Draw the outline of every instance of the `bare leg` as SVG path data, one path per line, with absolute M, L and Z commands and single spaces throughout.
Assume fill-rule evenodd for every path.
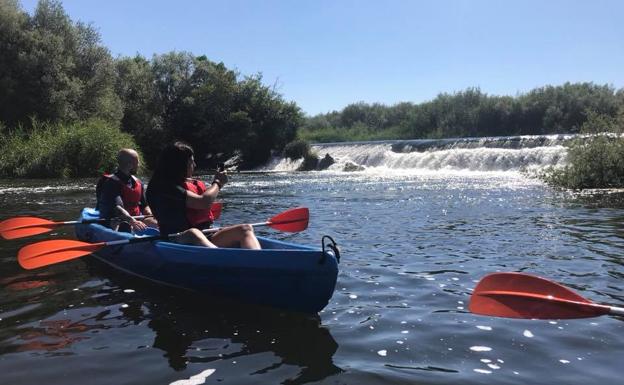
M 199 230 L 195 228 L 190 229 L 185 231 L 179 236 L 175 238 L 175 243 L 203 246 L 213 248 L 218 247 L 214 243 L 210 242 L 203 233 Z
M 249 249 L 261 249 L 260 243 L 256 237 L 252 226 L 248 224 L 243 224 L 224 228 L 216 233 L 211 237 L 211 241 L 218 247 L 237 247 Z

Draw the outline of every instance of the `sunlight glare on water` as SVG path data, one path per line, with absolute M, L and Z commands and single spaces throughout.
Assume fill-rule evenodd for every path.
M 623 305 L 624 206 L 621 194 L 580 194 L 556 190 L 518 170 L 397 169 L 384 164 L 357 172 L 338 171 L 233 173 L 219 198 L 225 203 L 219 225 L 263 221 L 291 207 L 304 206 L 310 209 L 310 226 L 301 233 L 282 233 L 266 227 L 255 228 L 258 234 L 318 247 L 323 234 L 333 236 L 341 250 L 338 281 L 333 297 L 317 318 L 221 300 L 179 297 L 93 264 L 87 257 L 37 270 L 23 271 L 15 261 L 19 247 L 38 240 L 73 238 L 73 228 L 59 228 L 57 232 L 37 237 L 0 243 L 0 324 L 0 370 L 4 383 L 44 383 L 52 385 L 72 383 L 171 383 L 200 380 L 197 375 L 214 369 L 204 382 L 256 383 L 439 384 L 550 384 L 620 383 L 620 364 L 624 355 L 624 323 L 617 317 L 558 320 L 507 319 L 475 315 L 468 311 L 471 293 L 482 276 L 495 271 L 532 273 L 560 282 L 593 301 Z M 81 208 L 94 205 L 93 180 L 50 181 L 0 181 L 0 211 L 2 218 L 20 215 L 34 215 L 56 220 L 76 219 Z

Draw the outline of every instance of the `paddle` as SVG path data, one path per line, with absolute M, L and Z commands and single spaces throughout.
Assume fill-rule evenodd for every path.
M 46 219 L 35 217 L 15 217 L 0 222 L 0 235 L 5 239 L 13 239 L 26 237 L 44 233 L 51 231 L 58 226 L 79 224 L 102 223 L 111 220 L 107 218 L 78 221 L 66 221 L 54 222 Z M 210 208 L 216 220 L 220 217 L 223 205 L 222 202 L 214 202 Z M 132 217 L 132 218 L 140 220 L 150 216 L 141 215 Z
M 470 311 L 476 314 L 514 318 L 549 319 L 562 319 L 591 317 L 608 314 L 624 316 L 624 308 L 594 303 L 562 285 L 543 278 L 522 273 L 510 273 L 493 273 L 482 278 L 473 291 L 469 306 Z
M 176 234 L 141 237 L 104 242 L 94 243 L 90 243 L 73 240 L 51 240 L 34 243 L 23 247 L 18 253 L 18 262 L 25 269 L 32 269 L 73 259 L 96 252 L 104 247 L 159 240 L 166 240 L 177 237 L 181 233 L 174 233 Z M 309 221 L 309 209 L 302 207 L 287 210 L 281 213 L 264 222 L 252 224 L 254 226 L 267 226 L 281 231 L 290 232 L 298 232 L 306 229 Z M 205 233 L 215 232 L 221 230 L 219 228 L 201 230 Z

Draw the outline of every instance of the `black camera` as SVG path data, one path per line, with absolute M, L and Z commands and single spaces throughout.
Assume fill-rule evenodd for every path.
M 223 172 L 225 169 L 225 164 L 223 162 L 219 162 L 218 164 L 217 162 L 217 169 L 219 172 Z

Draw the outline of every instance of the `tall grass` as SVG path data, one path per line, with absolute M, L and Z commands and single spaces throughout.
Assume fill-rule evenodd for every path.
M 105 171 L 113 171 L 116 165 L 116 154 L 120 148 L 136 148 L 136 144 L 130 134 L 122 133 L 118 128 L 100 120 L 92 120 L 85 122 L 54 125 L 35 123 L 33 129 L 25 130 L 21 128 L 9 129 L 5 127 L 0 127 L 1 132 L 0 149 L 0 177 L 43 178 L 62 178 L 96 176 Z

